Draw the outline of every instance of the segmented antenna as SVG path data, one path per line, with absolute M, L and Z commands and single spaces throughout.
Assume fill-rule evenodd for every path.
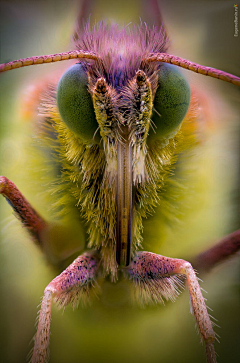
M 233 75 L 214 68 L 203 66 L 173 55 L 168 54 L 164 53 L 158 53 L 150 55 L 149 57 L 143 59 L 142 63 L 155 62 L 163 62 L 171 64 L 193 71 L 193 72 L 208 76 L 222 80 L 231 83 L 240 87 L 240 78 Z M 78 58 L 83 59 L 89 59 L 102 62 L 102 58 L 93 52 L 89 52 L 78 50 L 73 51 L 60 53 L 49 55 L 31 57 L 13 61 L 8 63 L 0 64 L 0 72 L 4 72 L 10 70 L 27 66 L 54 62 L 61 61 Z
M 59 53 L 50 55 L 38 56 L 16 60 L 13 61 L 8 63 L 0 64 L 0 72 L 4 72 L 10 70 L 23 67 L 28 66 L 47 63 L 62 61 L 71 59 L 82 58 L 101 61 L 101 58 L 97 55 L 92 52 L 88 52 L 79 50 L 74 50 L 74 51 Z
M 203 66 L 184 59 L 176 56 L 164 53 L 155 53 L 148 57 L 143 60 L 143 62 L 163 62 L 172 64 L 192 71 L 196 73 L 198 73 L 225 81 L 231 83 L 240 87 L 240 78 L 237 77 L 233 75 L 214 68 Z

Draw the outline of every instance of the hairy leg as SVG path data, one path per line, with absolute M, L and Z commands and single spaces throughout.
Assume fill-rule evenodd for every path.
M 223 238 L 217 243 L 212 247 L 208 249 L 200 254 L 192 261 L 192 265 L 200 272 L 207 272 L 211 270 L 214 266 L 226 260 L 237 253 L 240 249 L 240 229 Z
M 29 203 L 26 199 L 17 188 L 14 183 L 5 177 L 1 176 L 0 179 L 0 194 L 2 194 L 12 207 L 15 212 L 17 216 L 21 221 L 24 226 L 29 232 L 37 243 L 41 246 L 40 236 L 40 232 L 45 228 L 47 224 L 42 217 L 39 216 L 39 215 Z
M 60 307 L 64 307 L 71 303 L 75 306 L 81 301 L 84 303 L 88 302 L 90 290 L 94 283 L 98 271 L 99 263 L 99 257 L 93 252 L 89 252 L 80 256 L 65 270 L 61 274 L 51 281 L 49 285 L 45 289 L 40 311 L 37 331 L 36 335 L 31 363 L 45 363 L 48 358 L 48 351 L 50 335 L 51 310 L 52 300 L 54 300 Z
M 71 225 L 64 223 L 58 223 L 53 221 L 49 222 L 44 220 L 35 210 L 15 185 L 15 184 L 6 177 L 0 176 L 0 194 L 2 194 L 14 210 L 16 217 L 21 221 L 23 226 L 29 233 L 33 241 L 41 248 L 49 262 L 56 267 L 62 269 L 62 265 L 63 261 L 74 253 L 81 251 L 84 247 L 84 235 L 82 225 L 79 220 L 73 221 L 71 219 Z
M 130 279 L 134 281 L 136 289 L 135 289 L 138 299 L 142 300 L 143 303 L 154 302 L 163 302 L 163 298 L 167 300 L 169 299 L 174 300 L 179 293 L 182 286 L 181 278 L 186 277 L 187 282 L 190 294 L 192 310 L 196 319 L 201 335 L 205 342 L 207 359 L 207 363 L 216 363 L 216 356 L 214 346 L 215 335 L 203 296 L 195 273 L 193 268 L 189 262 L 179 259 L 168 258 L 163 256 L 148 252 L 138 252 L 127 269 L 127 273 Z

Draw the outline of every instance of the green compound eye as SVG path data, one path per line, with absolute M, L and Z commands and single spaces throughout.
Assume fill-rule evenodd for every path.
M 58 84 L 57 91 L 57 101 L 60 114 L 63 120 L 70 130 L 74 132 L 78 136 L 85 142 L 98 142 L 100 137 L 99 132 L 94 136 L 98 127 L 98 124 L 95 116 L 92 99 L 88 89 L 88 79 L 86 69 L 83 64 L 75 64 L 66 71 L 61 78 Z
M 176 132 L 187 112 L 189 106 L 191 93 L 188 83 L 181 73 L 178 71 L 177 66 L 166 64 L 163 63 L 158 72 L 158 86 L 154 100 L 152 117 L 151 118 L 156 127 L 155 133 L 151 128 L 149 132 L 149 139 L 152 140 L 162 138 L 168 138 Z

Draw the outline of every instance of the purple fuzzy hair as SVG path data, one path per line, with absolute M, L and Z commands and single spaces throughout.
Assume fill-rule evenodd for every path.
M 116 86 L 120 86 L 124 85 L 126 81 L 134 76 L 137 70 L 141 68 L 141 63 L 143 58 L 154 53 L 166 53 L 169 43 L 169 41 L 163 26 L 159 30 L 154 26 L 150 28 L 144 22 L 137 26 L 131 24 L 121 28 L 116 24 L 110 26 L 103 22 L 96 24 L 91 28 L 89 21 L 82 29 L 78 28 L 74 35 L 74 41 L 77 49 L 96 53 L 102 60 L 102 64 L 95 69 L 96 77 L 104 76 L 108 81 Z M 147 68 L 145 71 L 149 73 Z

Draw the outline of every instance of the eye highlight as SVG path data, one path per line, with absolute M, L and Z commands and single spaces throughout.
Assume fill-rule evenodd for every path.
M 79 64 L 75 64 L 66 71 L 61 78 L 58 84 L 57 91 L 57 103 L 60 114 L 63 120 L 70 130 L 74 132 L 78 136 L 85 142 L 91 142 L 89 141 L 99 142 L 99 132 L 94 138 L 98 125 L 95 115 L 91 95 L 88 90 L 88 78 L 85 65 Z
M 153 106 L 152 120 L 156 127 L 155 134 L 153 130 L 149 130 L 149 139 L 151 140 L 168 137 L 175 132 L 176 132 L 184 118 L 188 110 L 191 94 L 189 85 L 185 78 L 178 70 L 176 66 L 163 63 L 160 67 L 158 73 L 158 87 L 155 96 Z

